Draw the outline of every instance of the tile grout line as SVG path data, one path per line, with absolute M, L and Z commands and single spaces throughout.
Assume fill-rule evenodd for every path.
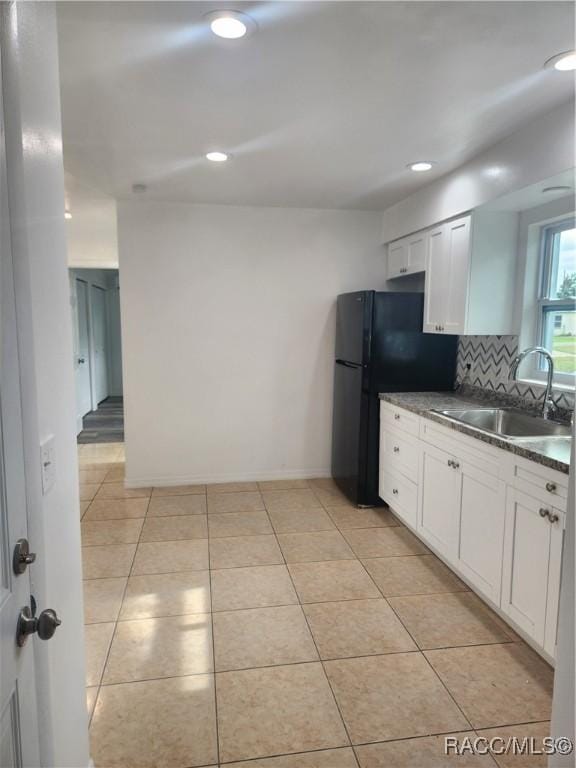
M 348 744 L 352 749 L 356 761 L 359 766 L 356 754 L 353 749 L 351 737 L 340 707 L 325 668 L 314 634 L 312 630 L 302 602 L 291 573 L 283 551 L 272 523 L 268 509 L 267 510 L 267 515 L 277 541 L 284 563 L 284 564 L 297 599 L 300 610 L 303 616 L 318 657 L 318 662 L 320 663 L 324 677 L 331 693 L 334 704 L 339 715 L 342 726 L 348 740 Z
M 415 638 L 384 594 L 382 590 L 374 580 L 372 576 L 368 571 L 360 558 L 358 560 L 365 571 L 392 611 L 411 638 L 419 652 L 424 659 L 451 699 L 468 724 L 473 730 L 473 727 L 468 718 L 444 682 L 440 677 L 438 673 L 431 664 L 417 642 Z
M 100 676 L 95 700 L 90 719 L 89 726 L 90 726 L 95 712 L 103 683 L 104 676 L 116 634 L 119 622 L 118 620 L 124 601 L 133 565 L 136 555 L 138 549 L 139 541 L 138 541 L 135 548 L 126 577 L 126 581 L 120 602 L 118 613 L 114 622 L 114 627 Z M 144 526 L 144 523 L 140 529 L 139 540 L 140 540 Z M 150 496 L 146 510 L 147 512 L 150 502 Z
M 214 713 L 215 721 L 216 751 L 216 761 L 220 764 L 220 740 L 218 710 L 218 696 L 216 672 L 215 627 L 214 626 L 213 589 L 209 531 L 208 516 L 208 486 L 206 486 L 206 494 L 205 499 L 206 507 L 207 545 L 207 555 L 208 575 L 210 594 L 210 615 L 211 629 L 212 651 L 212 680 L 214 691 Z

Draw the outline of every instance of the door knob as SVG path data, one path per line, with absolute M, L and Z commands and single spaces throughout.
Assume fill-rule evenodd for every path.
M 16 641 L 19 647 L 24 646 L 30 634 L 38 633 L 39 639 L 46 640 L 52 638 L 58 626 L 62 623 L 53 609 L 44 609 L 37 618 L 33 613 L 29 606 L 25 606 L 21 609 L 18 620 Z
M 27 539 L 23 538 L 17 541 L 13 553 L 13 570 L 16 575 L 20 575 L 24 573 L 29 565 L 35 562 L 36 558 L 36 554 L 29 551 L 29 543 Z

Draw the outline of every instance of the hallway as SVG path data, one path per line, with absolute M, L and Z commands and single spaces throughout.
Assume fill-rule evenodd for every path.
M 88 412 L 83 418 L 83 428 L 77 438 L 78 444 L 111 443 L 122 443 L 124 439 L 124 420 L 123 397 L 115 396 L 110 396 L 100 403 L 97 410 Z
M 294 755 L 249 763 L 245 766 L 337 768 L 392 766 L 445 766 L 444 741 L 430 734 L 541 737 L 547 735 L 553 671 L 386 510 L 351 509 L 329 479 L 124 490 L 124 444 L 81 445 L 82 523 L 87 651 L 87 697 L 91 720 L 91 746 L 96 768 L 122 768 L 210 766 L 272 756 Z M 499 757 L 499 766 L 545 766 L 545 757 Z M 465 766 L 496 766 L 491 756 L 455 758 Z

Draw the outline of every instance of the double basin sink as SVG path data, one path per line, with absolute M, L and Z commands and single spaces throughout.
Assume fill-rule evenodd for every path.
M 571 430 L 570 426 L 528 414 L 522 411 L 511 408 L 470 408 L 466 409 L 449 409 L 435 411 L 437 413 L 475 428 L 497 435 L 506 439 L 528 439 L 561 438 L 569 439 L 571 435 Z

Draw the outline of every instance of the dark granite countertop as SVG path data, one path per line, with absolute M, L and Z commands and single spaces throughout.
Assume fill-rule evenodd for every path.
M 510 402 L 504 398 L 500 400 L 492 395 L 489 400 L 455 392 L 412 392 L 408 393 L 380 393 L 380 399 L 430 419 L 444 426 L 475 438 L 522 457 L 564 473 L 569 473 L 571 438 L 504 438 L 497 435 L 453 420 L 434 411 L 461 408 L 510 407 Z

